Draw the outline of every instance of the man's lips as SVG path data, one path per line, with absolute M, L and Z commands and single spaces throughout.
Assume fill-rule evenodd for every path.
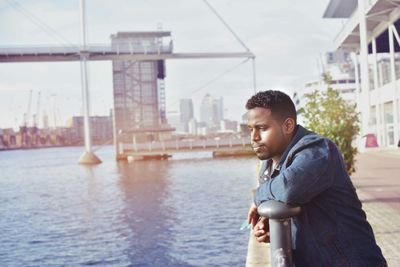
M 252 146 L 253 150 L 256 151 L 260 150 L 262 148 L 266 146 L 260 145 L 255 145 L 257 146 Z

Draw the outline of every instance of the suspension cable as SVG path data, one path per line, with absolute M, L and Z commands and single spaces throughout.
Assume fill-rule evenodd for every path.
M 225 21 L 218 13 L 209 3 L 207 0 L 203 0 L 203 1 L 210 9 L 218 18 L 231 33 L 242 46 L 249 52 L 251 52 L 250 50 L 245 44 L 233 30 Z
M 247 62 L 250 58 L 246 58 L 246 59 L 242 61 L 234 66 L 226 70 L 213 78 L 201 86 L 184 95 L 184 97 L 189 97 L 202 90 L 218 80 L 227 74 L 233 71 L 243 64 Z M 167 109 L 173 107 L 179 103 L 179 100 L 178 100 L 167 106 Z
M 39 18 L 29 11 L 23 7 L 20 3 L 15 0 L 4 0 L 7 4 L 13 8 L 29 20 L 38 27 L 43 30 L 46 34 L 54 39 L 59 43 L 64 44 L 68 44 L 66 45 L 76 47 L 76 45 L 70 42 L 62 36 L 54 29 L 49 26 Z

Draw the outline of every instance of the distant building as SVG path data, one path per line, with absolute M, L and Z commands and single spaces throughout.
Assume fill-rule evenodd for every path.
M 213 125 L 219 127 L 220 123 L 224 118 L 224 114 L 223 110 L 224 110 L 223 102 L 223 98 L 221 97 L 218 99 L 213 99 L 213 111 L 212 115 L 213 121 Z
M 189 121 L 194 118 L 193 103 L 192 99 L 181 99 L 180 102 L 180 120 L 184 125 L 185 131 L 188 132 L 189 132 Z
M 334 41 L 335 47 L 352 53 L 359 69 L 360 85 L 357 95 L 357 108 L 361 115 L 361 128 L 358 145 L 361 152 L 367 146 L 364 137 L 374 135 L 377 139 L 378 145 L 382 147 L 396 147 L 400 139 L 400 96 L 398 92 L 400 85 L 400 62 L 396 62 L 397 53 L 400 49 L 398 40 L 400 24 L 400 14 L 397 2 L 384 0 L 364 1 L 350 1 L 354 3 L 349 6 L 349 0 L 330 0 L 324 14 L 324 18 L 336 18 L 347 19 Z
M 198 122 L 197 125 L 197 134 L 200 135 L 206 135 L 210 132 L 209 131 L 205 122 Z
M 176 132 L 182 133 L 186 132 L 184 123 L 181 122 L 181 116 L 179 112 L 177 111 L 171 111 L 167 112 L 167 119 L 169 123 L 170 126 L 174 128 Z
M 165 60 L 147 61 L 118 60 L 113 62 L 113 79 L 115 122 L 115 126 L 118 133 L 140 132 L 136 138 L 139 142 L 142 137 L 148 139 L 149 134 L 153 134 L 151 139 L 159 139 L 158 130 L 167 126 L 165 99 L 165 86 L 164 82 L 165 74 Z M 145 54 L 150 53 L 163 54 L 172 52 L 172 41 L 170 41 L 170 32 L 160 31 L 153 32 L 119 32 L 111 36 L 112 46 L 115 49 L 122 49 L 129 50 L 135 53 Z M 130 141 L 132 137 L 127 134 L 126 141 Z
M 223 118 L 224 114 L 223 113 L 223 98 L 221 97 L 218 99 L 213 99 L 210 94 L 206 94 L 203 98 L 201 103 L 200 110 L 200 121 L 205 123 L 207 128 L 213 130 L 217 130 L 220 126 L 220 122 Z
M 319 91 L 321 92 L 326 91 L 328 87 L 330 87 L 338 92 L 343 99 L 356 103 L 357 96 L 356 95 L 356 90 L 357 86 L 355 78 L 355 67 L 349 53 L 342 50 L 337 50 L 339 51 L 325 53 L 324 57 L 322 59 L 322 72 L 330 78 L 329 84 L 325 81 L 324 81 L 322 76 L 317 80 L 307 82 L 301 89 L 295 91 L 292 98 L 295 104 L 297 110 L 304 108 L 307 103 L 306 100 L 306 95 L 315 91 Z M 302 123 L 302 118 L 300 114 L 299 118 L 299 122 Z
M 197 122 L 195 118 L 191 118 L 188 123 L 188 133 L 192 135 L 196 135 L 198 134 L 197 127 Z
M 250 135 L 250 131 L 248 127 L 248 111 L 247 111 L 242 115 L 241 119 L 242 117 L 242 123 L 241 121 L 239 128 L 240 126 L 240 131 L 242 136 L 248 136 Z
M 13 148 L 17 146 L 16 138 L 16 134 L 13 128 L 8 128 L 4 129 L 1 129 L 1 140 L 3 144 L 3 148 Z
M 6 146 L 4 146 L 3 135 L 3 131 L 4 130 L 0 129 L 0 149 L 2 149 Z
M 113 135 L 112 120 L 112 116 L 91 116 L 90 119 L 91 136 L 93 141 L 101 142 L 105 142 L 111 139 Z M 83 116 L 74 116 L 67 121 L 67 127 L 72 128 L 72 133 L 70 133 L 72 139 L 75 144 L 84 140 L 84 120 Z M 63 131 L 66 132 L 66 130 Z
M 200 122 L 204 122 L 207 128 L 208 127 L 212 127 L 213 125 L 213 100 L 210 94 L 206 94 L 203 98 L 201 102 L 200 109 Z
M 225 120 L 221 120 L 221 125 L 220 129 L 223 131 L 230 131 L 237 132 L 238 126 L 238 122 L 236 121 L 229 120 L 227 119 L 223 119 Z

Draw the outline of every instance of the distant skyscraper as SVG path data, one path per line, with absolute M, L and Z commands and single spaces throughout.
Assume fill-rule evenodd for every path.
M 114 96 L 115 124 L 117 132 L 121 131 L 126 132 L 139 130 L 149 129 L 153 132 L 162 125 L 167 123 L 165 111 L 165 88 L 164 84 L 165 68 L 163 60 L 153 61 L 139 61 L 126 60 L 122 61 L 113 61 L 113 78 Z M 159 31 L 155 32 L 119 32 L 111 36 L 113 48 L 119 50 L 130 51 L 141 54 L 152 53 L 172 53 L 172 47 L 171 40 L 167 45 L 163 44 L 165 39 L 170 37 L 170 32 Z
M 192 99 L 181 99 L 180 102 L 180 117 L 181 121 L 184 125 L 185 131 L 188 132 L 189 130 L 189 122 L 193 117 L 194 119 L 193 108 L 193 103 Z
M 223 98 L 221 97 L 218 99 L 213 99 L 213 122 L 214 126 L 219 126 L 221 121 L 224 119 L 223 108 Z
M 206 94 L 203 99 L 201 103 L 200 112 L 200 118 L 201 122 L 205 122 L 208 128 L 219 128 L 220 126 L 220 122 L 223 118 L 223 98 L 221 97 L 218 99 L 214 99 L 208 94 Z
M 206 123 L 207 127 L 212 127 L 213 125 L 213 102 L 212 97 L 208 94 L 206 94 L 203 98 L 201 103 L 200 110 L 200 122 L 202 122 Z
M 188 133 L 193 135 L 197 135 L 198 131 L 197 133 L 197 122 L 195 118 L 191 118 L 188 123 Z
M 175 127 L 175 131 L 181 133 L 186 131 L 185 128 L 184 124 L 181 121 L 181 117 L 179 112 L 177 111 L 169 111 L 167 114 L 167 118 L 169 125 L 171 125 L 174 129 Z

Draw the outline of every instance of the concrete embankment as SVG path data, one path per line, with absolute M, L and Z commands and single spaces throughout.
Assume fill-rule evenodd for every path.
M 248 251 L 246 261 L 246 267 L 270 267 L 270 245 L 266 243 L 259 243 L 254 236 L 252 230 L 250 230 L 250 233 L 248 247 Z

